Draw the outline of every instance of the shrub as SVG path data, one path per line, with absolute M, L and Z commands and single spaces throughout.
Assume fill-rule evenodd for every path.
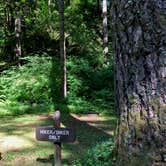
M 107 140 L 109 141 L 104 142 L 99 145 L 99 144 L 92 149 L 91 149 L 79 160 L 74 161 L 72 166 L 112 166 L 114 161 L 115 160 L 113 151 L 115 146 L 114 145 L 113 141 L 111 140 Z
M 40 56 L 26 57 L 27 58 L 23 59 L 27 61 L 27 63 L 20 67 L 14 67 L 4 71 L 1 73 L 0 82 L 1 83 L 0 88 L 1 96 L 0 94 L 0 99 L 1 105 L 3 102 L 3 106 L 7 106 L 9 110 L 16 114 L 26 112 L 28 107 L 36 107 L 36 105 L 47 105 L 51 103 L 50 92 L 49 80 L 51 64 L 51 60 L 49 56 L 44 55 L 39 57 Z

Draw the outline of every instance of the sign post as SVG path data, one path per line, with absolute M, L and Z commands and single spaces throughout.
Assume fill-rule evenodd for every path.
M 60 128 L 60 111 L 56 111 L 54 115 L 53 114 L 54 127 L 47 126 L 37 127 L 36 130 L 36 139 L 40 141 L 49 141 L 54 143 L 54 166 L 62 166 L 61 151 L 61 143 L 64 142 L 74 142 L 76 137 L 75 135 L 75 131 L 73 129 L 67 128 Z
M 58 143 L 59 142 L 55 143 L 57 142 L 53 143 L 55 144 L 54 157 L 54 166 L 62 166 L 61 153 L 61 143 L 60 142 Z M 60 128 L 60 111 L 56 111 L 53 117 L 54 123 L 54 127 L 56 128 Z

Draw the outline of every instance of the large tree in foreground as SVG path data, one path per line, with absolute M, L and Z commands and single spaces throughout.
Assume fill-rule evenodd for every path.
M 151 165 L 156 162 L 164 162 L 166 159 L 166 0 L 113 0 L 112 13 L 114 37 L 115 61 L 116 106 L 116 108 L 120 116 L 117 139 L 118 151 L 118 166 L 145 166 Z

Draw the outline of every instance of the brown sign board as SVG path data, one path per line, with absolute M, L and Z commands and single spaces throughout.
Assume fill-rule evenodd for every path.
M 40 141 L 47 141 L 60 143 L 61 142 L 74 142 L 76 138 L 75 133 L 73 129 L 65 128 L 56 128 L 45 126 L 44 127 L 40 127 L 36 128 L 36 139 Z

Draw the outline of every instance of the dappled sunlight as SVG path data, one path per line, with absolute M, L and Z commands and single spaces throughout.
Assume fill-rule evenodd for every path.
M 81 121 L 86 121 L 84 122 L 89 121 L 97 121 L 95 120 L 100 121 L 102 120 L 101 117 L 100 118 L 98 114 L 93 114 L 81 115 L 73 114 L 73 113 L 70 115 L 77 119 Z
M 90 126 L 94 127 L 99 130 L 101 130 L 101 132 L 106 132 L 104 133 L 111 135 L 109 136 L 114 136 L 115 127 L 116 123 L 114 123 L 118 120 L 114 117 L 108 118 L 107 116 L 107 118 L 103 116 L 101 116 L 97 114 L 91 114 L 83 115 L 71 114 L 71 116 L 81 121 L 85 122 Z M 112 127 L 112 131 L 111 129 Z
M 98 128 L 100 130 L 101 130 L 107 134 L 112 135 L 110 136 L 114 136 L 114 128 L 111 132 L 109 124 L 106 124 L 96 123 L 96 121 L 94 122 L 87 122 L 88 125 Z M 107 132 L 107 130 L 108 130 L 108 131 Z
M 8 165 L 13 166 L 44 166 L 48 165 L 45 163 L 41 163 L 37 162 L 35 157 L 33 156 L 25 157 L 21 156 L 23 157 L 14 158 L 12 162 L 12 163 L 11 165 L 11 161 L 4 161 L 6 162 L 2 161 L 1 160 L 0 165 L 5 166 L 10 166 Z M 50 166 L 50 162 L 49 161 L 48 166 Z
M 0 9 L 2 12 L 0 35 L 2 38 L 0 40 L 0 117 L 0 154 L 0 166 L 30 166 L 44 166 L 51 165 L 53 160 L 54 147 L 54 143 L 39 141 L 36 130 L 37 127 L 55 127 L 55 122 L 53 122 L 53 111 L 60 110 L 62 115 L 60 118 L 60 127 L 69 129 L 69 133 L 65 135 L 68 140 L 72 134 L 70 132 L 76 134 L 76 141 L 71 143 L 62 143 L 62 155 L 63 165 L 71 165 L 76 160 L 84 156 L 87 152 L 98 144 L 107 141 L 113 137 L 114 124 L 115 120 L 103 119 L 103 114 L 111 114 L 114 108 L 113 81 L 113 67 L 112 50 L 107 58 L 103 56 L 102 28 L 101 17 L 97 15 L 101 12 L 98 10 L 99 4 L 92 0 L 84 1 L 80 0 L 66 1 L 46 1 L 42 0 L 38 1 L 21 1 L 12 3 L 3 0 L 0 4 Z M 65 31 L 62 36 L 59 27 L 59 16 L 64 13 L 65 21 Z M 48 133 L 46 129 L 46 134 L 42 134 L 49 137 L 49 141 L 57 141 L 56 137 L 55 132 Z M 62 42 L 61 37 L 64 36 L 64 50 L 59 49 L 59 41 Z M 66 93 L 62 99 L 62 84 L 65 88 L 65 82 L 67 82 Z M 64 7 L 63 12 L 59 12 L 58 6 L 61 7 L 60 2 L 64 3 Z M 62 82 L 62 76 L 67 72 L 67 77 Z M 87 114 L 90 112 L 97 112 L 94 114 Z M 62 57 L 61 52 L 67 55 Z M 110 51 L 112 46 L 110 43 Z M 15 7 L 18 8 L 15 12 Z M 19 45 L 19 50 L 16 46 Z
M 35 128 L 41 126 L 53 126 L 53 122 L 52 117 L 53 113 L 47 114 L 35 115 L 25 115 L 4 117 L 0 119 L 0 152 L 2 153 L 3 159 L 0 164 L 3 166 L 11 164 L 11 160 L 14 165 L 12 166 L 19 166 L 20 162 L 24 164 L 24 166 L 28 165 L 35 166 L 46 166 L 51 164 L 53 160 L 53 156 L 54 148 L 53 144 L 49 142 L 41 142 L 36 140 L 35 135 Z M 94 116 L 71 114 L 62 114 L 61 119 L 61 127 L 72 128 L 76 129 L 76 141 L 72 143 L 62 144 L 62 156 L 63 162 L 70 164 L 73 160 L 78 158 L 78 156 L 82 156 L 87 150 L 98 142 L 102 141 L 107 140 L 113 136 L 113 132 L 115 124 L 115 119 L 105 117 L 100 115 Z
M 17 136 L 7 136 L 0 138 L 0 148 L 2 153 L 9 151 L 13 151 L 22 149 L 23 148 L 33 147 L 32 146 L 32 145 L 31 141 L 28 140 L 24 138 L 21 138 Z

